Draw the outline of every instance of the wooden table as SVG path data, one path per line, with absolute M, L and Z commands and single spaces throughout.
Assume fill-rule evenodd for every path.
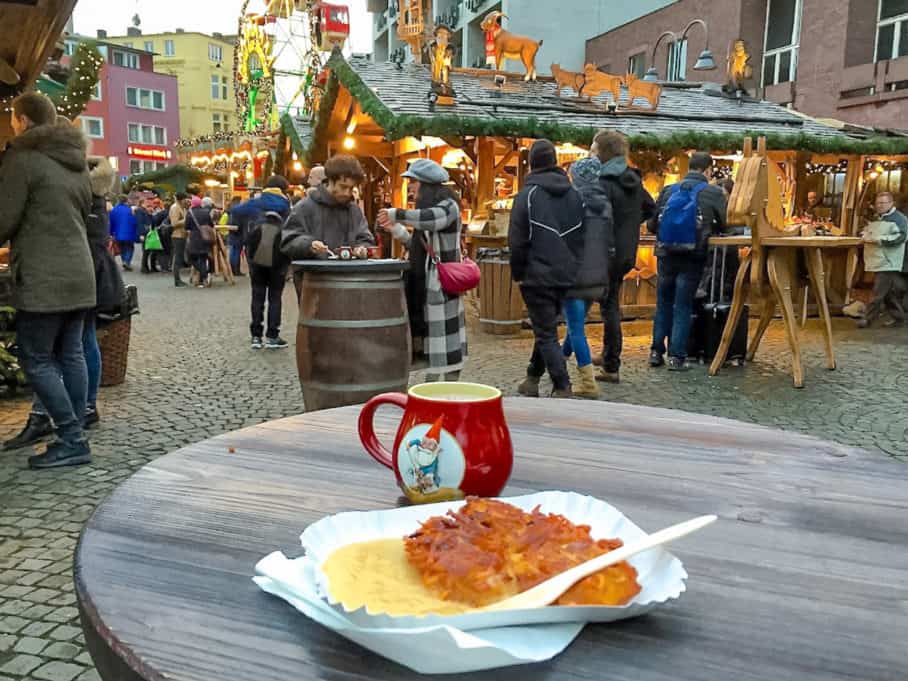
M 849 258 L 849 283 L 853 277 L 857 248 L 863 242 L 857 237 L 765 237 L 761 239 L 761 250 L 757 253 L 751 252 L 743 257 L 736 277 L 732 305 L 719 348 L 709 370 L 711 376 L 717 375 L 725 361 L 750 290 L 753 296 L 763 300 L 759 325 L 749 342 L 746 357 L 747 361 L 753 360 L 762 339 L 775 313 L 776 305 L 780 308 L 792 357 L 792 370 L 794 386 L 802 389 L 804 382 L 797 322 L 792 295 L 796 289 L 799 258 L 803 256 L 823 324 L 827 366 L 830 371 L 836 368 L 833 344 L 831 318 L 827 299 L 823 254 L 826 250 L 848 248 L 852 253 Z M 709 243 L 714 246 L 747 247 L 752 245 L 751 237 L 712 237 Z
M 611 625 L 590 625 L 562 655 L 547 663 L 455 677 L 494 681 L 579 681 L 583 680 L 684 681 L 901 681 L 905 678 L 906 578 L 908 571 L 908 496 L 904 464 L 796 434 L 683 412 L 613 404 L 518 399 L 505 401 L 517 457 L 508 496 L 535 490 L 574 490 L 608 500 L 649 532 L 699 514 L 718 513 L 721 521 L 671 547 L 691 574 L 682 598 L 644 617 Z M 341 511 L 391 508 L 401 501 L 390 474 L 367 457 L 355 434 L 357 406 L 292 417 L 221 436 L 157 459 L 115 490 L 87 523 L 75 556 L 75 584 L 86 642 L 103 679 L 111 680 L 230 681 L 411 680 L 426 678 L 359 648 L 258 589 L 251 580 L 256 561 L 276 549 L 298 557 L 301 530 L 325 515 Z M 378 425 L 389 430 L 392 422 L 385 417 Z

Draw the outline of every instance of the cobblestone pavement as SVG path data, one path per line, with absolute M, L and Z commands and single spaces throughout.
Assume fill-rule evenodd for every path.
M 27 469 L 25 452 L 0 453 L 0 681 L 39 679 L 49 681 L 87 681 L 98 678 L 82 643 L 71 577 L 72 553 L 82 526 L 97 505 L 120 482 L 153 458 L 188 444 L 228 431 L 301 412 L 303 404 L 296 376 L 294 350 L 252 352 L 248 346 L 248 281 L 244 278 L 235 289 L 218 283 L 212 290 L 172 289 L 166 275 L 128 275 L 128 280 L 139 283 L 142 314 L 134 320 L 128 379 L 124 385 L 102 390 L 99 406 L 104 421 L 92 434 L 94 465 L 69 470 L 34 472 Z M 780 324 L 773 323 L 756 362 L 744 368 L 729 368 L 717 378 L 707 378 L 704 366 L 682 375 L 646 367 L 648 325 L 629 324 L 621 385 L 604 387 L 604 399 L 714 414 L 802 432 L 908 459 L 908 421 L 901 416 L 908 389 L 908 330 L 855 331 L 851 322 L 836 322 L 838 372 L 825 371 L 819 328 L 811 321 L 805 334 L 804 350 L 807 388 L 792 390 Z M 485 336 L 472 327 L 470 336 L 472 355 L 463 378 L 499 385 L 511 395 L 522 376 L 532 343 L 528 331 L 515 338 Z M 0 439 L 14 434 L 24 422 L 29 405 L 23 400 L 0 402 Z M 295 297 L 289 289 L 285 295 L 286 340 L 294 342 Z M 599 345 L 600 330 L 589 326 L 594 346 Z

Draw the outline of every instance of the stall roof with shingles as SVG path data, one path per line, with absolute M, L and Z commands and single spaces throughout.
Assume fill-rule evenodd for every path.
M 764 135 L 770 149 L 850 154 L 891 154 L 908 152 L 908 138 L 864 137 L 820 122 L 770 102 L 726 97 L 713 85 L 692 83 L 665 84 L 657 111 L 649 111 L 646 101 L 640 98 L 638 107 L 628 107 L 628 92 L 623 86 L 617 112 L 607 112 L 608 93 L 584 101 L 566 88 L 558 98 L 551 78 L 528 83 L 512 73 L 501 88 L 495 85 L 494 71 L 456 70 L 450 76 L 457 96 L 454 106 L 441 106 L 430 102 L 431 78 L 428 66 L 415 64 L 375 63 L 364 57 L 345 59 L 336 51 L 328 64 L 331 74 L 320 111 L 315 121 L 311 145 L 299 134 L 298 152 L 310 156 L 324 150 L 326 133 L 339 86 L 343 86 L 391 140 L 412 136 L 481 136 L 547 138 L 557 142 L 589 143 L 597 130 L 612 129 L 627 134 L 634 149 L 669 149 L 700 148 L 725 151 L 740 148 L 745 136 Z

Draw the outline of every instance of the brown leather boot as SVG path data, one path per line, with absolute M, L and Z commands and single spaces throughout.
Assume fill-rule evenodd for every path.
M 520 383 L 517 389 L 519 395 L 526 397 L 539 397 L 539 386 L 540 378 L 527 375 L 523 382 Z

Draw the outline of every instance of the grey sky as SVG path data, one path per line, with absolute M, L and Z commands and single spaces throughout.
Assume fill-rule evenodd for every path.
M 99 29 L 105 29 L 112 35 L 124 35 L 134 15 L 138 13 L 142 22 L 141 29 L 147 33 L 171 31 L 177 28 L 207 33 L 216 32 L 231 34 L 236 32 L 238 15 L 244 0 L 119 0 L 115 3 L 108 0 L 79 0 L 74 13 L 75 31 L 80 34 L 92 36 Z M 338 4 L 347 4 L 351 10 L 351 46 L 354 52 L 371 52 L 371 16 L 365 10 L 365 0 L 339 0 Z M 250 0 L 250 10 L 253 6 L 264 7 L 264 0 Z

